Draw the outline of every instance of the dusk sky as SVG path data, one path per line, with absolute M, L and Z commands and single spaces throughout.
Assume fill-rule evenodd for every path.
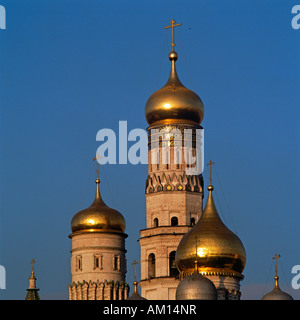
M 291 24 L 294 15 L 291 10 L 300 1 L 278 0 L 184 0 L 145 1 L 55 0 L 0 0 L 0 4 L 6 8 L 6 29 L 0 31 L 0 263 L 6 269 L 6 290 L 0 290 L 0 299 L 25 299 L 31 273 L 31 259 L 36 259 L 35 273 L 41 299 L 68 299 L 68 286 L 71 282 L 70 261 L 71 255 L 70 222 L 75 213 L 90 206 L 95 196 L 96 163 L 92 161 L 101 142 L 95 140 L 99 129 L 109 128 L 115 131 L 117 138 L 119 121 L 127 121 L 128 131 L 137 128 L 147 129 L 144 111 L 145 103 L 152 93 L 162 87 L 168 79 L 170 67 L 168 55 L 171 49 L 171 31 L 163 29 L 174 19 L 183 25 L 175 33 L 176 49 L 178 53 L 177 70 L 181 82 L 200 96 L 204 104 L 205 113 L 202 125 L 205 131 L 204 162 L 214 161 L 213 173 L 214 197 L 220 215 L 224 223 L 240 237 L 246 250 L 247 260 L 241 285 L 242 299 L 259 299 L 274 288 L 274 254 L 281 254 L 278 264 L 279 286 L 296 299 L 300 299 L 300 291 L 292 288 L 292 267 L 300 264 L 299 228 L 300 224 L 300 137 L 299 133 L 300 107 L 300 29 L 294 30 Z M 140 259 L 139 231 L 146 227 L 145 183 L 147 176 L 147 164 L 100 166 L 101 194 L 107 205 L 121 212 L 126 219 L 127 281 L 133 289 L 134 273 L 132 262 Z M 206 203 L 209 173 L 206 165 L 204 175 Z M 140 280 L 140 268 L 138 264 L 137 276 Z M 128 142 L 128 148 L 135 142 Z

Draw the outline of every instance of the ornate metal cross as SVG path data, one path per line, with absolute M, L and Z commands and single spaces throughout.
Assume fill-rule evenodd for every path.
M 277 259 L 281 258 L 280 257 L 280 255 L 275 254 L 275 255 L 272 259 L 276 260 L 275 261 L 275 273 L 277 277 Z
M 32 275 L 34 275 L 34 265 L 35 261 L 33 258 L 31 262 L 32 266 Z
M 96 168 L 97 176 L 98 181 L 99 179 L 99 159 L 103 158 L 102 157 L 101 158 L 97 152 L 95 159 L 94 157 L 93 160 L 97 160 L 97 170 Z
M 138 263 L 138 261 L 134 260 L 135 261 L 131 264 L 134 265 L 134 271 L 135 283 L 136 281 L 136 266 Z
M 173 19 L 172 18 L 171 25 L 169 26 L 164 27 L 165 29 L 172 28 L 172 41 L 171 43 L 172 47 L 172 51 L 174 51 L 175 44 L 174 41 L 174 28 L 178 26 L 181 26 L 182 24 L 183 23 L 174 24 L 177 22 Z
M 210 166 L 210 186 L 211 184 L 212 179 L 211 170 L 211 166 L 216 163 L 212 162 L 212 160 L 210 160 L 210 162 L 206 165 Z

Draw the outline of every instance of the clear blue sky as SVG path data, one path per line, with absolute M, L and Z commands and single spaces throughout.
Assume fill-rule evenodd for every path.
M 299 229 L 299 168 L 299 140 L 300 31 L 291 27 L 291 8 L 300 2 L 284 0 L 173 1 L 23 0 L 0 0 L 6 9 L 7 30 L 0 30 L 0 192 L 0 264 L 7 268 L 6 290 L 0 290 L 0 299 L 24 299 L 31 270 L 30 260 L 35 257 L 37 282 L 41 299 L 68 299 L 68 285 L 71 281 L 70 268 L 70 222 L 76 212 L 89 206 L 93 200 L 95 189 L 95 164 L 92 160 L 100 143 L 96 141 L 96 133 L 103 128 L 118 130 L 118 121 L 128 120 L 128 130 L 148 127 L 144 115 L 144 106 L 149 96 L 167 81 L 170 66 L 168 59 L 170 36 L 164 28 L 173 19 L 184 24 L 176 34 L 176 49 L 179 55 L 177 66 L 181 81 L 189 88 L 198 93 L 204 103 L 205 161 L 213 160 L 216 164 L 214 178 L 216 204 L 223 220 L 231 230 L 236 231 L 243 242 L 247 253 L 247 262 L 242 283 L 243 298 L 260 299 L 263 294 L 272 289 L 274 272 L 272 256 L 276 253 L 282 256 L 279 262 L 280 286 L 299 300 L 300 291 L 291 288 L 291 268 L 300 262 Z M 101 193 L 107 204 L 123 213 L 127 223 L 126 232 L 129 236 L 126 241 L 128 266 L 127 281 L 133 283 L 133 260 L 140 258 L 139 230 L 145 228 L 145 198 L 144 193 L 147 165 L 108 165 L 101 168 Z M 205 170 L 204 177 L 207 185 L 208 174 Z

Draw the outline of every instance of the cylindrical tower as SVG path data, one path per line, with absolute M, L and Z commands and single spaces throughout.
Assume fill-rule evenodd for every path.
M 125 280 L 126 271 L 125 242 L 126 234 L 124 233 L 125 229 L 125 220 L 121 213 L 107 206 L 101 198 L 99 185 L 100 181 L 97 176 L 96 183 L 96 194 L 95 199 L 91 206 L 75 214 L 71 223 L 71 228 L 72 232 L 69 236 L 72 240 L 72 249 L 71 266 L 72 282 L 69 286 L 69 296 L 70 300 L 122 300 L 127 298 L 129 288 Z

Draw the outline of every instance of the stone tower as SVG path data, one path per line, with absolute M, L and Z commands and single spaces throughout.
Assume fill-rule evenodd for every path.
M 71 224 L 72 233 L 68 236 L 72 239 L 72 249 L 71 266 L 72 282 L 69 286 L 69 300 L 125 300 L 128 296 L 129 287 L 125 280 L 126 271 L 125 242 L 126 236 L 125 232 L 125 220 L 119 212 L 107 206 L 102 199 L 100 194 L 99 183 L 100 185 L 98 166 L 97 166 L 96 193 L 95 199 L 90 207 L 81 211 L 74 215 Z

